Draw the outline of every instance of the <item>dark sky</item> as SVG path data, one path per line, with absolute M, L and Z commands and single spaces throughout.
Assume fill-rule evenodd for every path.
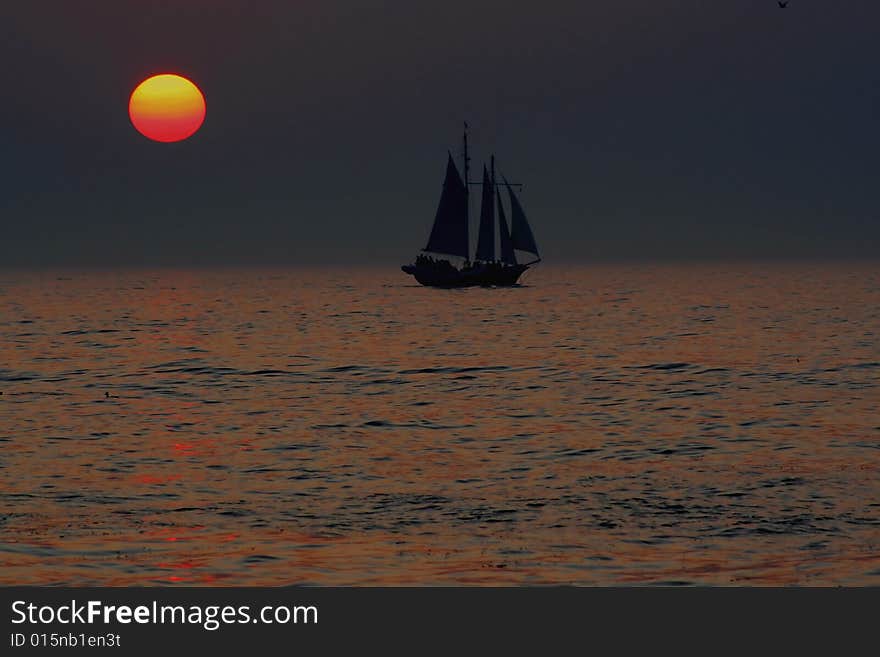
M 0 228 L 0 266 L 155 264 L 186 265 L 357 261 L 396 264 L 412 259 L 428 233 L 442 182 L 447 148 L 457 149 L 462 118 L 470 121 L 475 164 L 493 149 L 505 174 L 526 184 L 522 198 L 547 261 L 593 260 L 877 257 L 880 240 L 880 87 L 878 83 L 880 4 L 875 0 L 791 0 L 788 10 L 778 10 L 775 0 L 396 0 L 259 0 L 5 1 L 0 5 Z M 190 76 L 205 93 L 208 109 L 204 127 L 190 140 L 169 145 L 150 142 L 134 130 L 126 113 L 129 94 L 142 79 L 164 71 Z

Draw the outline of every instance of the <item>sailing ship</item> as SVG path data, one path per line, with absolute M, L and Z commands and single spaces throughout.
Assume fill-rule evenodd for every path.
M 422 285 L 438 287 L 496 286 L 511 286 L 516 284 L 523 273 L 541 260 L 533 233 L 514 188 L 522 185 L 510 183 L 502 177 L 503 183 L 496 182 L 495 157 L 491 157 L 490 167 L 483 166 L 482 182 L 469 182 L 470 159 L 468 155 L 468 135 L 465 123 L 463 160 L 464 178 L 460 175 L 452 154 L 448 154 L 446 173 L 441 196 L 428 242 L 415 262 L 401 267 L 404 272 L 413 276 Z M 469 186 L 482 186 L 481 207 L 475 254 L 472 261 L 470 257 L 469 224 Z M 509 198 L 511 223 L 509 229 L 502 201 L 501 189 L 502 183 Z M 516 257 L 517 250 L 532 255 L 535 259 L 521 264 Z M 496 257 L 496 225 L 500 252 Z M 449 257 L 462 261 L 458 266 Z

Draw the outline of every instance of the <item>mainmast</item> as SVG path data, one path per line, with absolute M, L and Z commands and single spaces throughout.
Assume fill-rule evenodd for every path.
M 497 189 L 496 185 L 495 166 L 495 156 L 493 152 L 490 160 L 491 170 L 490 170 L 492 190 L 492 195 L 491 195 L 493 207 L 493 218 L 495 215 L 496 197 L 495 190 Z M 492 234 L 493 245 L 494 247 L 495 233 L 495 227 L 493 221 L 493 236 Z
M 464 122 L 463 143 L 463 158 L 464 164 L 463 168 L 464 174 L 465 202 L 465 224 L 469 226 L 469 176 L 470 158 L 468 152 L 468 125 L 466 121 Z M 465 260 L 469 260 L 469 256 L 466 256 Z
M 496 189 L 495 161 L 495 155 L 492 153 L 490 163 L 491 161 L 491 167 L 490 171 L 492 188 L 493 192 L 493 198 L 494 196 L 494 192 Z

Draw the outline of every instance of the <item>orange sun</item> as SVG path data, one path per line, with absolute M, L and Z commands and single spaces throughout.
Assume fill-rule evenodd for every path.
M 187 138 L 194 134 L 203 123 L 206 111 L 205 99 L 198 87 L 188 79 L 175 74 L 162 74 L 148 78 L 138 85 L 132 93 L 129 104 L 129 113 L 133 126 L 145 136 L 159 142 L 176 142 Z

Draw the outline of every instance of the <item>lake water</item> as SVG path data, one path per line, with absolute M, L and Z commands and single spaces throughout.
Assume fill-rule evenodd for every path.
M 351 269 L 52 272 L 0 271 L 0 582 L 26 584 L 635 584 L 807 585 L 880 584 L 880 264 L 539 267 L 517 289 L 422 289 L 396 269 Z

